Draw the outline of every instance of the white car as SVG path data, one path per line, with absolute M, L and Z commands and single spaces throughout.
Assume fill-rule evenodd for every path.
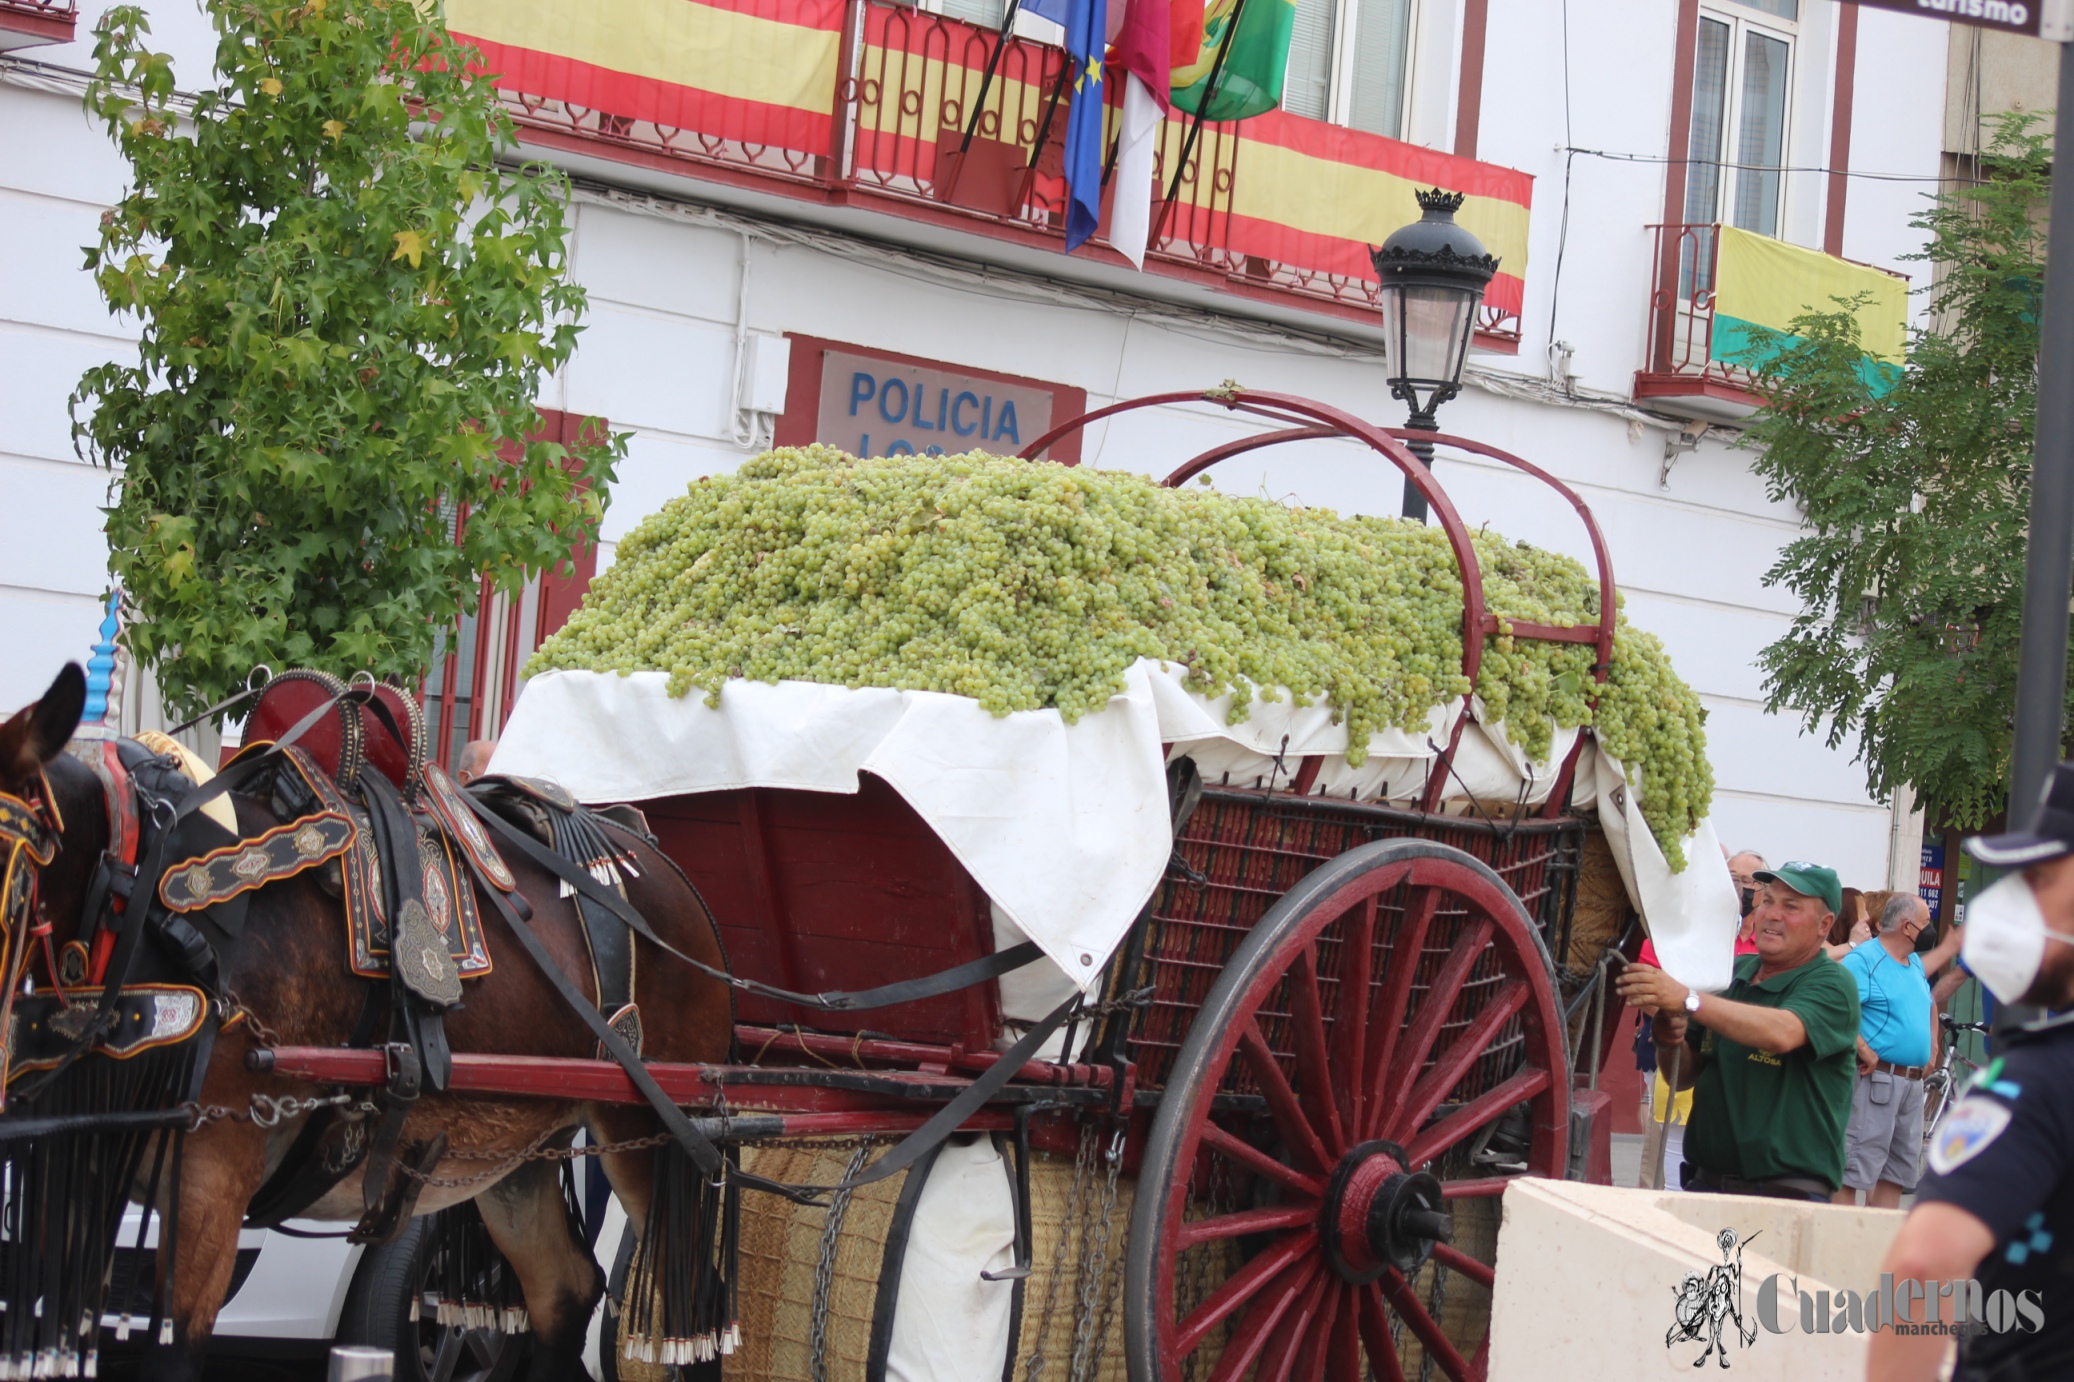
M 346 1242 L 341 1224 L 292 1221 L 282 1230 L 246 1229 L 241 1232 L 229 1297 L 220 1315 L 209 1353 L 210 1360 L 251 1359 L 310 1364 L 310 1376 L 322 1376 L 322 1362 L 335 1342 L 398 1348 L 397 1382 L 502 1382 L 520 1372 L 529 1336 L 438 1325 L 424 1290 L 426 1218 L 418 1218 L 391 1244 L 367 1247 Z M 119 1239 L 102 1341 L 103 1352 L 116 1357 L 143 1348 L 151 1315 L 158 1227 L 155 1216 L 146 1226 L 140 1261 L 137 1233 L 145 1214 L 132 1206 Z M 626 1220 L 616 1201 L 604 1194 L 601 1176 L 579 1176 L 577 1193 L 595 1254 L 608 1268 L 617 1265 Z M 592 1378 L 613 1382 L 617 1372 L 598 1353 L 604 1310 L 602 1302 L 592 1322 L 584 1360 Z

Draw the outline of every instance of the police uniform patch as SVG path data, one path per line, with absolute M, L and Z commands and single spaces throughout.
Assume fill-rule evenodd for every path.
M 1931 1169 L 1940 1175 L 1946 1175 L 1972 1159 L 1994 1142 L 2010 1124 L 2012 1114 L 2006 1106 L 1988 1099 L 1969 1097 L 1956 1104 L 1939 1123 L 1932 1139 L 1928 1158 Z

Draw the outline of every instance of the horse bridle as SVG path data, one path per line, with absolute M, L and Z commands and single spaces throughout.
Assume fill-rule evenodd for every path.
M 39 769 L 32 792 L 24 796 L 0 791 L 0 851 L 4 851 L 4 865 L 0 865 L 0 981 L 6 986 L 0 993 L 0 1111 L 4 1111 L 11 1044 L 5 1038 L 11 1030 L 14 1003 L 38 939 L 48 955 L 51 924 L 37 914 L 38 871 L 55 858 L 63 824 L 48 782 Z M 52 960 L 53 983 L 57 972 Z

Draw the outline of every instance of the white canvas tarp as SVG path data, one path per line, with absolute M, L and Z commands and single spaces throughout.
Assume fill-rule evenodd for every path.
M 1257 700 L 1240 724 L 1227 724 L 1228 703 L 1190 692 L 1179 669 L 1148 660 L 1129 668 L 1123 693 L 1071 726 L 1053 709 L 994 717 L 970 699 L 941 693 L 734 680 L 712 708 L 698 692 L 672 699 L 662 673 L 551 672 L 529 680 L 494 755 L 494 771 L 554 779 L 587 802 L 629 801 L 754 786 L 854 794 L 862 772 L 882 777 L 930 825 L 994 902 L 1002 934 L 1017 930 L 1038 943 L 1073 985 L 1091 982 L 1157 885 L 1173 848 L 1163 771 L 1169 755 L 1191 754 L 1206 781 L 1248 785 L 1278 776 L 1283 786 L 1304 756 L 1326 759 L 1312 790 L 1403 805 L 1413 799 L 1462 710 L 1458 702 L 1435 710 L 1423 732 L 1389 731 L 1373 736 L 1363 765 L 1345 764 L 1346 732 L 1327 708 Z M 1622 876 L 1668 971 L 1696 988 L 1726 987 L 1737 916 L 1736 898 L 1710 824 L 1682 843 L 1690 866 L 1674 875 L 1645 823 L 1623 766 L 1586 744 L 1574 800 L 1595 803 Z M 1545 801 L 1577 731 L 1558 731 L 1548 758 L 1530 761 L 1501 731 L 1475 723 L 1464 727 L 1446 798 L 1531 805 Z

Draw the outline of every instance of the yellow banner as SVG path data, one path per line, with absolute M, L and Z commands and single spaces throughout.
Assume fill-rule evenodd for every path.
M 1868 297 L 1856 310 L 1863 349 L 1870 358 L 1897 365 L 1903 363 L 1906 349 L 1907 283 L 1892 274 L 1726 225 L 1719 227 L 1715 306 L 1716 315 L 1790 334 L 1792 319 L 1805 313 L 1837 311 L 1837 298 Z

